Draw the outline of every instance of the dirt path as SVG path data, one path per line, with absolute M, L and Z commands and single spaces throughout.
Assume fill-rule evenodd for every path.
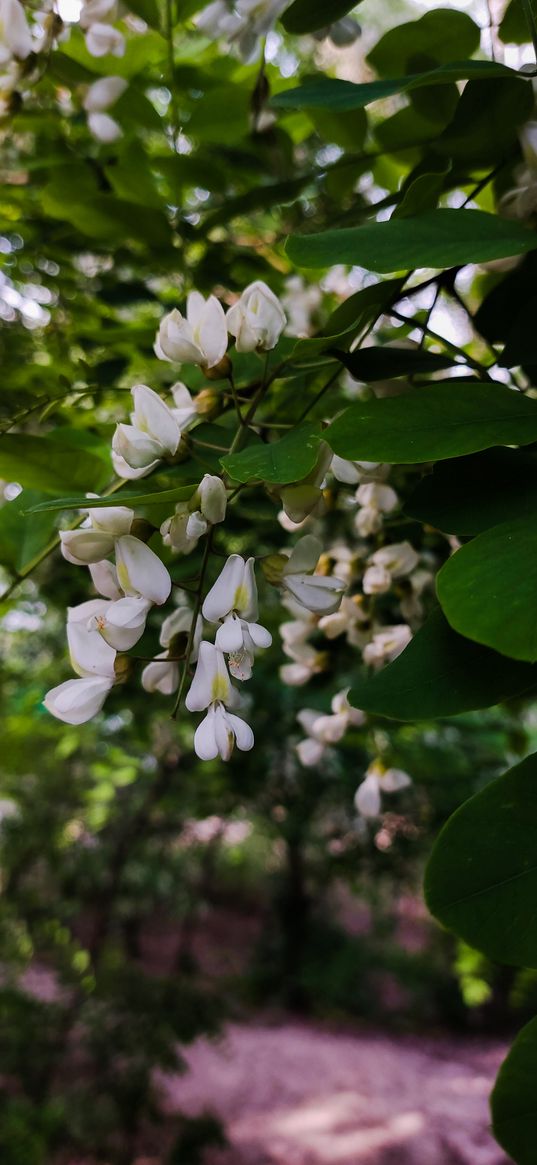
M 199 1040 L 187 1055 L 190 1071 L 186 1076 L 163 1076 L 159 1083 L 169 1112 L 181 1109 L 192 1116 L 208 1109 L 217 1112 L 225 1124 L 231 1148 L 210 1158 L 213 1165 L 506 1165 L 508 1160 L 490 1136 L 487 1098 L 497 1069 L 506 1049 L 497 1041 L 378 1035 L 367 1031 L 340 1031 L 318 1024 L 293 1021 L 229 1026 L 219 1044 Z

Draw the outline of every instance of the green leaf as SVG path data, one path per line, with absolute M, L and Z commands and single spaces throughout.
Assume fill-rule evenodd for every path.
M 537 1017 L 521 1030 L 500 1069 L 491 1099 L 494 1136 L 517 1165 L 534 1165 L 537 1140 Z
M 158 30 L 160 29 L 160 15 L 159 6 L 156 0 L 130 0 L 130 10 L 140 17 L 152 28 Z
M 537 755 L 532 755 L 462 805 L 443 828 L 434 847 L 425 877 L 425 890 L 428 907 L 443 925 L 497 963 L 537 968 L 537 927 L 536 923 L 537 871 L 535 840 L 537 829 Z
M 328 352 L 337 345 L 338 349 L 349 345 L 359 332 L 377 318 L 382 311 L 403 286 L 402 280 L 395 279 L 380 282 L 364 288 L 350 296 L 336 308 L 318 335 L 314 337 L 298 340 L 290 353 L 289 361 L 295 364 L 307 361 L 321 353 Z
M 477 210 L 443 208 L 428 212 L 416 218 L 393 218 L 386 222 L 372 222 L 359 227 L 327 231 L 322 233 L 289 237 L 286 247 L 288 256 L 297 266 L 321 268 L 340 263 L 361 266 L 369 270 L 386 273 L 422 267 L 441 268 L 470 263 L 479 263 L 525 253 L 537 248 L 537 235 L 516 222 Z
M 47 437 L 23 434 L 5 434 L 0 439 L 0 477 L 10 481 L 15 481 L 30 489 L 40 489 L 48 493 L 71 489 L 76 486 L 90 490 L 102 487 L 111 477 L 111 467 L 107 467 L 99 457 L 83 449 L 69 446 L 60 441 Z
M 529 39 L 529 31 L 528 24 L 521 0 L 510 0 L 507 6 L 502 20 L 498 29 L 498 33 L 501 40 L 506 43 L 526 44 Z
M 451 163 L 440 163 L 438 169 L 429 168 L 426 172 L 420 173 L 402 190 L 402 196 L 393 213 L 393 218 L 407 217 L 420 214 L 436 208 L 440 196 L 443 191 L 446 179 L 451 167 Z
M 419 19 L 405 23 L 399 23 L 382 37 L 370 52 L 367 61 L 381 76 L 389 76 L 395 73 L 414 71 L 417 62 L 423 61 L 427 64 L 450 62 L 460 56 L 471 56 L 480 46 L 480 29 L 467 14 L 447 8 L 438 8 L 426 13 Z
M 150 506 L 189 500 L 197 487 L 197 482 L 190 485 L 186 485 L 166 490 L 140 493 L 130 492 L 120 492 L 104 497 L 90 499 L 86 496 L 74 496 L 45 501 L 33 506 L 26 511 L 30 514 L 75 509 L 98 508 L 117 505 L 125 505 L 132 508 L 139 506 Z
M 535 454 L 514 450 L 500 448 L 437 464 L 432 473 L 424 477 L 404 506 L 405 514 L 450 534 L 475 535 L 503 522 L 537 512 L 537 458 Z
M 356 110 L 395 94 L 409 92 L 429 85 L 441 85 L 459 80 L 501 77 L 519 78 L 519 74 L 503 65 L 487 61 L 453 61 L 437 68 L 388 79 L 356 84 L 348 81 L 322 77 L 306 81 L 302 85 L 281 91 L 272 97 L 271 106 L 282 109 L 323 109 L 336 112 Z
M 433 353 L 422 349 L 410 349 L 384 346 L 364 348 L 351 352 L 341 352 L 334 348 L 334 354 L 347 369 L 355 379 L 366 382 L 421 373 L 431 373 L 448 368 L 456 363 L 454 357 Z
M 269 482 L 282 485 L 303 480 L 313 469 L 317 462 L 321 437 L 321 425 L 308 423 L 300 425 L 278 441 L 269 444 L 257 445 L 238 453 L 225 456 L 222 460 L 222 466 L 234 481 L 245 483 L 256 480 Z
M 55 515 L 29 516 L 27 511 L 38 505 L 43 496 L 43 492 L 24 490 L 13 501 L 7 502 L 0 507 L 0 563 L 18 574 L 23 574 L 25 569 L 40 552 L 45 549 L 54 534 L 55 524 Z
M 537 667 L 512 661 L 457 634 L 451 628 L 441 610 L 437 608 L 394 662 L 375 674 L 361 677 L 353 686 L 349 698 L 353 705 L 367 712 L 404 721 L 415 721 L 447 716 L 491 706 L 531 688 L 537 684 Z
M 437 577 L 437 593 L 443 609 L 452 627 L 459 632 L 512 658 L 534 662 L 537 658 L 537 621 L 535 611 L 535 600 L 537 592 L 537 517 L 533 516 L 504 523 L 486 531 L 464 546 L 445 563 Z
M 361 0 L 331 0 L 329 10 L 327 10 L 326 0 L 295 0 L 281 17 L 281 22 L 288 33 L 302 35 L 324 28 L 340 19 L 353 9 Z
M 501 444 L 527 444 L 537 439 L 537 403 L 497 383 L 451 380 L 413 389 L 401 396 L 366 400 L 353 405 L 337 418 L 324 433 L 324 438 L 337 455 L 354 460 L 368 460 L 402 464 L 412 464 L 449 458 Z
M 452 120 L 435 143 L 435 150 L 470 166 L 489 166 L 504 159 L 518 145 L 517 128 L 531 116 L 534 105 L 534 97 L 531 89 L 523 79 L 504 78 L 487 81 L 469 82 L 458 103 Z

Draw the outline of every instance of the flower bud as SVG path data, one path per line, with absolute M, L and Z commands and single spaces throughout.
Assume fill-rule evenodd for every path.
M 229 309 L 226 318 L 228 331 L 235 337 L 237 351 L 242 353 L 272 350 L 276 345 L 286 325 L 287 319 L 280 302 L 268 286 L 262 281 L 255 281 L 247 287 L 236 304 Z

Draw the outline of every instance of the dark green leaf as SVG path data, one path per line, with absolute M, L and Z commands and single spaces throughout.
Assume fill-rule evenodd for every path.
M 83 449 L 72 448 L 60 441 L 33 435 L 8 433 L 0 437 L 0 476 L 9 481 L 15 481 L 30 489 L 39 489 L 57 494 L 61 490 L 72 490 L 76 486 L 90 490 L 102 487 L 110 478 L 112 472 L 99 457 Z
M 537 518 L 533 516 L 504 523 L 486 531 L 464 546 L 443 566 L 437 577 L 437 592 L 442 607 L 452 627 L 462 634 L 513 658 L 533 662 L 537 659 L 537 621 L 535 611 L 535 599 L 537 592 Z
M 277 442 L 256 445 L 239 453 L 228 455 L 222 459 L 223 468 L 234 481 L 245 482 L 256 480 L 280 484 L 286 484 L 300 481 L 312 471 L 318 459 L 321 436 L 320 425 L 307 423 L 299 426 Z
M 384 346 L 364 348 L 351 352 L 341 352 L 334 348 L 334 355 L 340 360 L 355 379 L 366 382 L 421 373 L 430 373 L 448 368 L 457 362 L 453 357 L 441 355 L 417 348 L 411 349 Z
M 522 0 L 510 0 L 506 7 L 504 15 L 497 32 L 504 43 L 526 44 L 530 38 L 530 34 L 528 24 L 524 10 Z
M 327 10 L 326 0 L 295 0 L 280 18 L 287 32 L 299 35 L 303 35 L 324 28 L 340 19 L 354 8 L 361 0 L 330 0 L 330 6 Z
M 431 168 L 424 172 L 418 174 L 407 186 L 402 188 L 402 196 L 393 213 L 394 218 L 413 216 L 436 208 L 440 195 L 444 188 L 446 177 L 451 167 L 451 163 L 440 163 L 439 168 Z
M 537 1134 L 537 1017 L 521 1030 L 501 1068 L 491 1098 L 494 1136 L 517 1165 L 534 1165 Z
M 535 906 L 537 894 L 537 864 L 535 854 L 535 840 L 537 828 L 537 756 L 532 755 L 462 805 L 443 828 L 433 850 L 426 874 L 425 889 L 429 909 L 442 924 L 493 960 L 505 964 L 537 968 L 537 932 Z
M 504 66 L 490 61 L 453 61 L 448 64 L 419 73 L 370 82 L 358 83 L 322 77 L 306 81 L 302 85 L 281 91 L 272 97 L 271 104 L 275 107 L 283 109 L 324 109 L 336 112 L 355 110 L 398 93 L 409 92 L 422 87 L 433 85 L 443 85 L 457 80 L 502 77 L 518 78 L 518 73 Z
M 404 507 L 406 515 L 448 533 L 462 535 L 476 535 L 498 524 L 537 512 L 537 457 L 533 454 L 515 450 L 499 448 L 437 464 L 432 473 L 423 478 Z
M 323 233 L 289 237 L 286 248 L 289 257 L 297 266 L 321 268 L 338 264 L 358 264 L 372 271 L 389 272 L 424 267 L 441 268 L 470 263 L 479 263 L 528 252 L 537 248 L 537 235 L 516 222 L 480 211 L 444 208 L 428 212 L 416 218 L 402 218 L 370 223 L 359 227 L 327 231 Z
M 55 520 L 54 515 L 29 516 L 27 511 L 38 505 L 44 496 L 41 491 L 24 490 L 13 500 L 0 506 L 0 563 L 18 574 L 23 574 L 26 568 L 32 561 L 48 544 L 54 534 Z
M 497 383 L 452 380 L 414 389 L 402 396 L 367 400 L 353 405 L 332 423 L 323 436 L 338 455 L 354 460 L 367 460 L 412 464 L 448 458 L 494 446 L 501 442 L 505 444 L 527 444 L 537 439 L 537 403 Z
M 534 97 L 531 89 L 523 79 L 506 78 L 491 80 L 469 82 L 458 103 L 453 119 L 435 143 L 436 150 L 470 166 L 482 165 L 487 166 L 503 159 L 518 147 L 517 128 L 531 116 L 534 104 Z
M 327 352 L 335 346 L 341 348 L 348 346 L 358 333 L 375 319 L 399 291 L 403 285 L 401 279 L 383 281 L 364 288 L 350 296 L 336 308 L 318 335 L 310 339 L 297 340 L 289 358 L 294 363 L 308 361 L 320 353 Z
M 453 715 L 470 710 L 488 707 L 537 685 L 537 668 L 529 664 L 514 662 L 455 633 L 439 608 L 429 618 L 402 653 L 387 667 L 373 675 L 360 677 L 351 690 L 350 699 L 353 705 L 367 712 L 405 721 L 416 721 Z
M 447 63 L 461 56 L 471 56 L 478 49 L 480 42 L 480 29 L 467 14 L 447 8 L 439 8 L 425 13 L 420 19 L 399 24 L 382 37 L 368 55 L 368 61 L 380 76 L 388 76 L 415 71 L 416 63 L 423 61 L 428 65 Z

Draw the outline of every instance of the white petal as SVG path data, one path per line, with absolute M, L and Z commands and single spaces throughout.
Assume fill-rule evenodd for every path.
M 144 385 L 135 385 L 132 390 L 135 408 L 133 417 L 135 426 L 156 440 L 162 449 L 172 455 L 176 453 L 180 438 L 180 430 L 171 410 L 156 392 Z
M 322 552 L 322 545 L 319 540 L 311 535 L 307 535 L 297 542 L 284 569 L 284 575 L 296 573 L 306 573 L 314 570 L 318 562 Z
M 306 767 L 314 767 L 320 762 L 325 752 L 325 747 L 322 743 L 310 738 L 308 738 L 301 741 L 297 744 L 296 749 L 300 762 Z
M 92 528 L 97 531 L 104 532 L 115 537 L 129 533 L 131 528 L 134 517 L 134 512 L 129 508 L 122 506 L 109 506 L 97 508 L 88 508 L 87 513 L 90 519 Z
M 271 646 L 272 640 L 272 635 L 268 630 L 258 623 L 248 623 L 248 630 L 253 642 L 256 647 L 265 649 Z
M 245 567 L 244 559 L 238 553 L 229 556 L 218 578 L 204 600 L 202 611 L 204 618 L 211 622 L 217 622 L 222 619 L 234 609 L 235 596 L 243 582 Z
M 404 771 L 393 768 L 388 768 L 382 775 L 380 779 L 381 788 L 388 793 L 395 792 L 410 785 L 412 782 L 410 776 Z
M 219 650 L 226 653 L 239 653 L 243 648 L 243 632 L 240 619 L 234 616 L 226 618 L 224 623 L 220 626 L 216 634 L 215 643 Z
M 215 717 L 214 710 L 211 706 L 207 715 L 202 721 L 196 730 L 194 738 L 194 748 L 197 756 L 203 760 L 210 760 L 215 759 L 218 755 L 218 747 L 216 739 L 215 726 Z
M 113 75 L 100 78 L 88 87 L 83 102 L 84 109 L 89 112 L 100 112 L 108 109 L 116 102 L 126 89 L 128 85 L 127 79 Z
M 112 451 L 124 459 L 130 467 L 137 469 L 145 468 L 149 465 L 160 460 L 165 451 L 160 443 L 152 436 L 134 426 L 121 423 L 116 428 L 112 441 Z
M 331 576 L 311 575 L 301 575 L 295 574 L 287 576 L 284 580 L 285 586 L 292 594 L 307 610 L 321 614 L 328 614 L 337 610 L 340 604 L 342 594 L 347 588 L 342 581 Z
M 96 140 L 105 144 L 111 144 L 117 141 L 124 135 L 121 127 L 115 119 L 105 112 L 90 112 L 88 115 L 88 127 L 92 135 Z
M 135 469 L 130 466 L 121 455 L 117 453 L 112 449 L 111 457 L 114 470 L 117 476 L 124 479 L 135 480 L 146 476 L 152 472 L 160 463 L 160 458 L 154 461 L 142 468 Z
M 215 701 L 228 702 L 231 690 L 231 684 L 224 657 L 214 644 L 204 641 L 200 644 L 196 671 L 190 688 L 185 701 L 188 711 L 202 711 Z
M 113 680 L 93 677 L 81 679 L 69 680 L 50 690 L 46 695 L 43 702 L 48 711 L 57 718 L 72 725 L 78 725 L 86 722 L 100 711 L 104 703 L 105 699 L 113 684 Z
M 87 565 L 91 563 L 96 563 L 106 558 L 114 550 L 114 538 L 107 534 L 92 530 L 60 531 L 61 549 L 62 556 L 69 562 L 78 565 Z
M 355 806 L 359 813 L 366 817 L 374 817 L 379 815 L 381 807 L 381 800 L 378 780 L 375 776 L 371 775 L 366 777 L 359 787 L 355 795 L 354 802 Z
M 223 481 L 215 475 L 205 474 L 199 486 L 200 508 L 202 513 L 209 523 L 216 524 L 221 522 L 225 519 L 226 513 L 227 498 L 226 491 Z
M 116 546 L 116 568 L 120 585 L 127 595 L 139 595 L 158 605 L 163 604 L 168 599 L 171 589 L 171 579 L 168 571 L 156 554 L 144 543 L 131 535 L 125 535 L 118 540 Z
M 99 629 L 104 640 L 118 651 L 128 651 L 136 644 L 141 637 L 145 629 L 147 615 L 150 605 L 148 601 L 142 598 L 132 597 L 120 598 L 109 606 L 104 620 Z
M 108 599 L 113 601 L 123 598 L 123 593 L 119 586 L 115 567 L 112 563 L 105 560 L 94 564 L 90 564 L 89 569 L 95 589 L 103 596 Z
M 253 748 L 254 742 L 254 735 L 250 726 L 244 721 L 233 713 L 225 712 L 226 719 L 234 734 L 237 746 L 242 751 L 249 751 Z
M 171 695 L 176 691 L 179 683 L 179 668 L 177 663 L 163 659 L 162 662 L 153 662 L 144 668 L 141 675 L 142 685 L 145 690 L 149 692 L 153 692 L 157 691 L 164 695 Z
M 201 316 L 195 328 L 196 338 L 204 354 L 204 362 L 208 368 L 212 368 L 221 362 L 227 350 L 228 340 L 228 335 L 223 307 L 215 296 L 210 296 L 205 305 Z

